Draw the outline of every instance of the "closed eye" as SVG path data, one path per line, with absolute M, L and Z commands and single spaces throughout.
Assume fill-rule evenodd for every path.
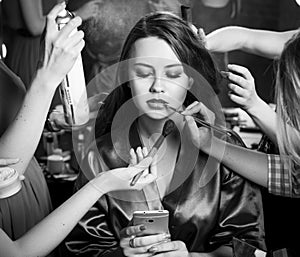
M 182 72 L 166 72 L 166 76 L 169 78 L 173 79 L 178 78 L 180 78 L 182 74 Z
M 146 73 L 137 71 L 136 74 L 136 76 L 142 78 L 146 78 L 153 75 L 153 73 L 152 72 L 148 72 Z

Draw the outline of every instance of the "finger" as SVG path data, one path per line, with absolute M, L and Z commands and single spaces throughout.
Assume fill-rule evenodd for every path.
M 207 108 L 203 103 L 199 102 L 196 103 L 198 104 L 194 104 L 194 106 L 189 109 L 184 111 L 182 114 L 184 115 L 191 116 L 196 113 L 200 113 L 203 117 L 205 121 L 207 121 L 211 123 L 214 123 L 215 117 L 214 113 Z
M 136 165 L 133 167 L 140 171 L 145 169 L 149 168 L 149 167 L 151 164 L 153 160 L 153 158 L 149 156 L 150 157 L 147 157 L 143 159 Z
M 184 250 L 185 246 L 185 244 L 181 241 L 171 241 L 169 242 L 161 243 L 161 244 L 154 246 L 150 248 L 149 248 L 148 252 L 154 253 L 159 252 L 168 252 L 173 251 Z
M 149 246 L 147 247 L 133 248 L 129 246 L 129 239 L 127 239 L 120 243 L 121 248 L 123 248 L 123 255 L 121 256 L 130 256 L 135 257 L 133 256 L 140 257 L 149 257 L 154 255 L 152 253 L 147 253 Z
M 24 175 L 20 175 L 19 178 L 21 180 L 25 180 L 25 176 Z
M 231 100 L 232 101 L 240 105 L 243 105 L 244 103 L 244 98 L 236 95 L 231 92 L 229 92 L 228 95 Z
M 144 157 L 142 151 L 141 147 L 138 147 L 136 151 L 138 160 L 138 162 L 142 161 Z
M 55 5 L 51 11 L 48 14 L 46 18 L 46 25 L 47 37 L 51 34 L 53 33 L 51 32 L 57 31 L 56 17 L 58 16 L 58 14 L 66 8 L 66 4 L 65 2 L 61 2 L 60 4 Z
M 147 147 L 143 147 L 142 152 L 145 158 L 148 154 L 148 150 Z
M 170 238 L 170 236 L 171 235 L 162 233 L 162 234 L 153 235 L 138 237 L 134 238 L 134 246 L 136 247 L 140 247 L 147 246 L 158 243 Z M 147 230 L 146 231 L 147 233 Z
M 129 226 L 125 228 L 122 231 L 121 229 L 120 236 L 121 238 L 135 236 L 141 233 L 146 230 L 146 226 L 142 224 L 134 226 Z
M 199 103 L 200 102 L 196 101 L 194 102 L 188 106 L 185 110 L 185 111 L 182 112 L 182 113 L 188 110 L 189 110 Z
M 75 62 L 76 59 L 77 58 L 84 47 L 85 45 L 85 41 L 83 40 L 81 40 L 78 44 L 73 46 L 72 48 L 68 49 L 64 49 L 64 53 L 71 56 L 71 58 L 72 56 Z
M 238 73 L 246 79 L 253 79 L 253 78 L 249 70 L 246 68 L 242 66 L 233 64 L 228 64 L 228 66 L 227 66 L 229 70 L 234 72 Z
M 197 136 L 198 138 L 198 128 L 196 123 L 194 119 L 192 118 L 194 117 L 189 116 L 185 116 L 186 125 L 189 131 L 192 136 L 192 137 L 196 137 L 194 138 L 195 140 Z
M 130 162 L 129 160 L 130 165 L 136 165 L 137 163 L 137 157 L 135 152 L 133 148 L 131 148 L 129 152 L 130 156 Z
M 79 44 L 82 39 L 83 41 L 84 36 L 84 32 L 80 30 L 81 31 L 77 31 L 65 40 L 65 44 L 64 46 L 66 50 L 72 49 L 78 44 Z
M 0 159 L 0 167 L 2 166 L 6 166 L 10 165 L 15 164 L 20 161 L 19 160 L 18 158 L 13 158 L 11 159 Z
M 48 13 L 47 18 L 48 19 L 55 21 L 56 18 L 61 11 L 66 8 L 66 4 L 65 1 L 62 2 L 54 6 L 50 12 Z
M 247 90 L 241 87 L 240 86 L 233 83 L 229 83 L 228 85 L 229 89 L 233 91 L 233 93 L 239 96 L 244 97 L 246 96 Z
M 57 44 L 62 45 L 63 45 L 66 40 L 74 30 L 76 30 L 78 26 L 80 26 L 82 22 L 82 20 L 81 18 L 77 16 L 71 20 L 60 30 L 57 40 Z
M 156 154 L 155 157 L 154 157 L 150 167 L 149 170 L 150 170 L 150 174 L 151 174 L 155 177 L 157 177 L 157 165 L 156 165 L 158 161 L 158 157 Z
M 239 86 L 239 87 L 247 89 L 249 87 L 248 84 L 249 84 L 247 80 L 243 77 L 240 75 L 234 74 L 230 72 L 228 72 L 228 77 L 229 81 Z

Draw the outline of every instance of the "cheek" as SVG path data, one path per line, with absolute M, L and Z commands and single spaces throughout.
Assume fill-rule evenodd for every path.
M 131 81 L 129 84 L 129 86 L 131 90 L 131 91 L 133 97 L 139 95 L 143 94 L 143 89 L 140 84 L 136 81 Z
M 171 97 L 178 101 L 182 102 L 184 101 L 188 90 L 189 90 L 189 86 L 186 79 L 181 81 L 177 81 L 179 82 L 174 84 L 170 87 L 169 86 L 170 90 L 169 93 Z

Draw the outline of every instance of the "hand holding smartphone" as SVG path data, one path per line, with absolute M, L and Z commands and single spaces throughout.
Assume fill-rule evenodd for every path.
M 137 225 L 144 224 L 146 228 L 146 233 L 150 235 L 163 233 L 168 234 L 169 232 L 168 226 L 169 222 L 169 212 L 166 210 L 154 210 L 150 211 L 135 211 L 133 214 L 133 225 Z

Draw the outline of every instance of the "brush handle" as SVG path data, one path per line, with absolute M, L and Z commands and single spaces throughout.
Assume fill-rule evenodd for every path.
M 154 156 L 155 155 L 162 144 L 165 138 L 163 135 L 160 135 L 159 137 L 154 144 L 150 151 L 146 157 L 150 157 L 149 156 L 153 158 Z M 130 184 L 130 186 L 134 186 L 141 176 L 143 172 L 142 170 L 141 173 L 140 171 L 137 175 L 136 174 L 133 178 Z

